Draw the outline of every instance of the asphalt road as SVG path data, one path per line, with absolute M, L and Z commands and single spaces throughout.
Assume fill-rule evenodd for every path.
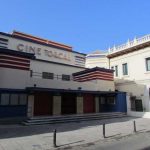
M 102 141 L 98 141 L 94 143 L 91 143 L 74 147 L 70 147 L 70 149 L 75 150 L 79 150 L 77 149 L 84 150 L 150 150 L 150 132 L 142 132 L 142 131 L 135 134 L 133 134 L 126 136 L 118 136 L 110 138 L 106 138 L 106 139 Z

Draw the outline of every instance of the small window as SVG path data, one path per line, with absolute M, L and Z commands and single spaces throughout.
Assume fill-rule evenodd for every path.
M 43 72 L 42 74 L 42 78 L 47 79 L 53 79 L 54 78 L 54 74 L 52 73 L 47 72 Z
M 63 73 L 62 78 L 62 80 L 69 81 L 70 79 L 70 75 L 64 75 Z
M 115 76 L 118 77 L 118 66 L 115 66 Z
M 146 71 L 150 71 L 150 57 L 148 58 L 146 58 Z
M 107 104 L 115 104 L 115 97 L 107 97 Z
M 26 105 L 27 103 L 27 95 L 25 94 L 20 94 L 19 97 L 19 105 Z
M 18 105 L 18 101 L 19 103 L 18 98 L 19 100 L 18 94 L 11 94 L 10 97 L 10 105 Z
M 123 71 L 123 75 L 128 75 L 128 68 L 127 63 L 123 64 L 122 65 Z
M 9 105 L 9 94 L 1 94 L 1 101 L 0 105 Z

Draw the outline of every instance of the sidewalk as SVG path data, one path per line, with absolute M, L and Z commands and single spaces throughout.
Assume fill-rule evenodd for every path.
M 104 140 L 102 132 L 102 124 L 106 122 L 106 134 L 107 140 L 111 141 L 117 138 L 119 139 L 120 137 L 132 134 L 133 132 L 133 120 L 137 121 L 136 122 L 137 130 L 141 132 L 150 131 L 150 119 L 137 118 L 129 117 L 125 117 L 123 118 L 119 118 L 102 120 L 88 121 L 72 123 L 47 125 L 33 126 L 10 125 L 0 125 L 0 150 L 46 150 L 55 149 L 57 148 L 53 148 L 53 130 L 57 128 L 57 141 L 58 149 L 60 149 L 64 147 L 79 145 L 88 143 L 91 144 L 95 142 L 100 140 L 102 141 Z

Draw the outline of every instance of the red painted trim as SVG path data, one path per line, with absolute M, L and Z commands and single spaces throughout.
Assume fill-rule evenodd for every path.
M 10 60 L 4 60 L 0 59 L 0 63 L 7 63 L 11 65 L 13 64 L 18 65 L 26 66 L 29 67 L 30 65 L 30 63 L 18 62 L 17 62 Z
M 94 78 L 88 78 L 82 79 L 78 80 L 80 79 L 76 80 L 76 79 L 73 81 L 82 82 L 94 80 L 100 79 L 101 80 L 114 81 L 113 79 L 102 78 L 98 77 L 100 78 L 96 78 L 92 77 Z
M 100 77 L 113 78 L 113 76 L 111 75 L 99 74 L 93 74 L 89 75 L 80 77 L 73 77 L 76 79 L 80 79 L 84 78 L 89 77 L 89 78 L 94 76 L 95 77 Z
M 42 42 L 43 43 L 52 45 L 67 49 L 70 51 L 72 50 L 72 47 L 62 44 L 54 42 L 44 39 L 40 38 L 30 35 L 18 32 L 15 31 L 15 33 L 14 31 L 12 35 L 26 38 L 31 39 L 35 41 Z
M 24 58 L 13 56 L 2 54 L 0 54 L 0 58 L 4 59 L 8 59 L 21 61 L 28 62 L 30 61 L 30 59 Z
M 79 75 L 72 75 L 75 77 L 80 77 L 90 75 L 94 73 L 105 74 L 114 76 L 113 75 L 113 73 L 111 73 L 100 71 L 91 71 L 93 72 L 86 73 Z
M 10 63 L 0 62 L 0 65 L 6 65 L 11 66 L 20 67 L 29 68 L 29 66 L 21 65 L 14 64 Z
M 15 69 L 24 70 L 28 70 L 29 71 L 30 70 L 29 66 L 28 68 L 15 66 L 8 65 L 4 64 L 0 64 L 0 67 L 7 68 Z

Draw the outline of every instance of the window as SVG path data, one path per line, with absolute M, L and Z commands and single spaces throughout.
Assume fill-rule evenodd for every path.
M 18 105 L 18 101 L 19 103 L 18 99 L 19 101 L 18 97 L 19 99 L 18 94 L 11 94 L 10 97 L 10 105 Z
M 52 73 L 47 72 L 43 72 L 42 74 L 42 78 L 47 79 L 53 79 L 54 78 L 54 74 Z
M 128 75 L 128 68 L 127 63 L 123 64 L 122 65 L 123 71 L 123 75 Z
M 9 94 L 1 94 L 1 100 L 0 105 L 9 105 Z
M 17 105 L 26 105 L 27 103 L 27 95 L 25 94 L 1 94 L 0 99 L 0 105 L 12 105 L 10 106 Z
M 63 74 L 62 76 L 62 80 L 69 81 L 70 81 L 70 75 L 65 75 Z
M 115 76 L 118 77 L 118 66 L 115 66 Z
M 146 71 L 150 71 L 150 57 L 148 58 L 146 58 Z
M 27 103 L 27 95 L 25 94 L 20 94 L 19 97 L 19 105 L 26 105 Z
M 107 104 L 115 104 L 115 97 L 111 96 L 112 97 L 107 97 Z

